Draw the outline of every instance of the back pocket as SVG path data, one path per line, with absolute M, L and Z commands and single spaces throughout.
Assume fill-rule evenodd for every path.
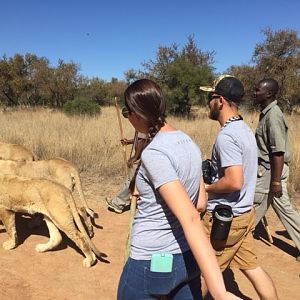
M 176 280 L 176 268 L 174 268 L 172 272 L 151 272 L 149 268 L 145 268 L 145 289 L 148 294 L 157 296 L 162 295 L 167 295 L 175 288 Z

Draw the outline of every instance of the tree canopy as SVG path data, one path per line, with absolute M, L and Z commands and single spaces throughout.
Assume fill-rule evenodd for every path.
M 295 30 L 285 29 L 274 31 L 268 27 L 262 31 L 265 40 L 256 44 L 252 57 L 252 65 L 233 66 L 227 71 L 240 79 L 241 79 L 245 86 L 246 94 L 245 101 L 249 100 L 253 91 L 254 84 L 260 80 L 266 78 L 273 78 L 278 81 L 280 89 L 279 88 L 278 99 L 285 110 L 291 110 L 294 104 L 300 104 L 300 40 Z
M 56 67 L 50 66 L 48 59 L 44 57 L 38 57 L 34 54 L 28 53 L 25 55 L 17 54 L 9 59 L 4 55 L 0 61 L 0 104 L 10 106 L 24 105 L 26 106 L 41 105 L 53 107 L 62 107 L 67 101 L 72 100 L 77 96 L 85 97 L 101 105 L 108 104 L 112 101 L 112 97 L 116 96 L 120 97 L 127 85 L 125 81 L 120 81 L 116 79 L 112 79 L 110 83 L 98 78 L 88 79 L 79 74 L 79 65 L 73 62 L 67 63 L 60 59 Z
M 160 45 L 157 50 L 155 58 L 141 63 L 142 69 L 138 70 L 130 69 L 124 72 L 125 80 L 120 80 L 113 78 L 109 82 L 97 77 L 93 78 L 87 78 L 80 74 L 80 66 L 76 63 L 59 60 L 56 67 L 51 66 L 48 59 L 44 57 L 38 57 L 34 54 L 28 53 L 24 55 L 18 54 L 8 58 L 4 55 L 0 60 L 0 104 L 10 106 L 25 105 L 29 106 L 40 105 L 55 107 L 62 107 L 67 102 L 78 98 L 90 100 L 99 105 L 110 105 L 115 97 L 122 99 L 124 91 L 129 84 L 137 79 L 144 78 L 151 78 L 160 84 L 166 96 L 170 113 L 178 115 L 189 115 L 191 104 L 205 105 L 205 95 L 199 91 L 199 86 L 211 83 L 216 76 L 214 66 L 215 51 L 203 51 L 198 47 L 193 35 L 189 35 L 186 42 L 183 46 L 173 43 L 169 45 Z M 255 45 L 250 63 L 238 66 L 233 64 L 226 72 L 239 78 L 244 84 L 246 93 L 244 99 L 246 104 L 251 106 L 250 101 L 255 83 L 264 78 L 271 77 L 277 80 L 280 86 L 280 91 L 278 95 L 278 99 L 285 109 L 291 110 L 294 105 L 300 105 L 300 40 L 296 31 L 289 29 L 274 30 L 267 28 L 262 30 L 264 39 Z
M 150 60 L 142 63 L 144 71 L 137 71 L 131 70 L 125 74 L 127 82 L 140 78 L 149 78 L 154 80 L 161 85 L 167 98 L 168 108 L 171 113 L 178 115 L 188 115 L 192 104 L 204 104 L 204 95 L 199 92 L 199 85 L 212 81 L 213 77 L 214 51 L 203 51 L 197 47 L 194 37 L 191 35 L 188 36 L 186 44 L 181 48 L 175 42 L 169 46 L 159 46 L 154 60 Z

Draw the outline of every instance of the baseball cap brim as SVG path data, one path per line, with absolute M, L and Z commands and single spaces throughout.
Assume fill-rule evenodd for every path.
M 214 88 L 210 86 L 200 86 L 200 90 L 207 92 L 213 92 L 214 90 Z
M 221 80 L 227 77 L 233 77 L 232 75 L 224 74 L 220 76 L 213 82 L 213 86 L 200 86 L 200 90 L 207 92 L 214 92 L 217 85 Z

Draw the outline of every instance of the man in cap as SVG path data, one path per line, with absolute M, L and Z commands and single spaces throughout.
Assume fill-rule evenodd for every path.
M 269 275 L 258 265 L 256 255 L 254 251 L 254 244 L 253 233 L 255 221 L 255 212 L 253 208 L 253 202 L 255 190 L 257 169 L 257 148 L 255 138 L 251 130 L 246 124 L 238 113 L 238 108 L 244 94 L 244 88 L 242 83 L 235 77 L 228 75 L 223 75 L 217 79 L 212 87 L 200 87 L 201 90 L 209 92 L 208 96 L 209 116 L 210 118 L 219 122 L 221 129 L 217 137 L 212 151 L 211 164 L 212 182 L 208 183 L 205 187 L 208 194 L 208 200 L 206 212 L 202 216 L 206 228 L 211 233 L 213 223 L 214 210 L 220 205 L 227 208 L 232 211 L 233 218 L 232 219 L 228 237 L 216 238 L 211 234 L 211 243 L 216 251 L 216 255 L 222 272 L 228 267 L 238 267 L 246 276 L 251 282 L 261 299 L 277 299 L 276 289 Z
M 279 87 L 276 80 L 270 78 L 261 80 L 256 86 L 253 94 L 254 102 L 260 106 L 261 112 L 255 135 L 258 148 L 258 175 L 255 196 L 256 220 L 255 225 L 257 225 L 264 215 L 265 215 L 270 203 L 300 252 L 300 214 L 294 210 L 290 202 L 287 187 L 289 172 L 290 153 L 288 139 L 288 125 L 281 110 L 277 104 L 276 97 Z M 300 255 L 296 258 L 300 263 Z

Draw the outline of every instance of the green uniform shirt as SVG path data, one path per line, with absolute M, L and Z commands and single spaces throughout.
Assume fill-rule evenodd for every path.
M 278 107 L 276 99 L 266 107 L 261 113 L 259 118 L 259 122 L 257 127 L 255 135 L 258 148 L 258 163 L 264 166 L 268 169 L 270 169 L 270 154 L 278 152 L 284 152 L 284 162 L 287 163 L 290 161 L 290 153 L 288 141 L 288 126 L 281 109 Z

